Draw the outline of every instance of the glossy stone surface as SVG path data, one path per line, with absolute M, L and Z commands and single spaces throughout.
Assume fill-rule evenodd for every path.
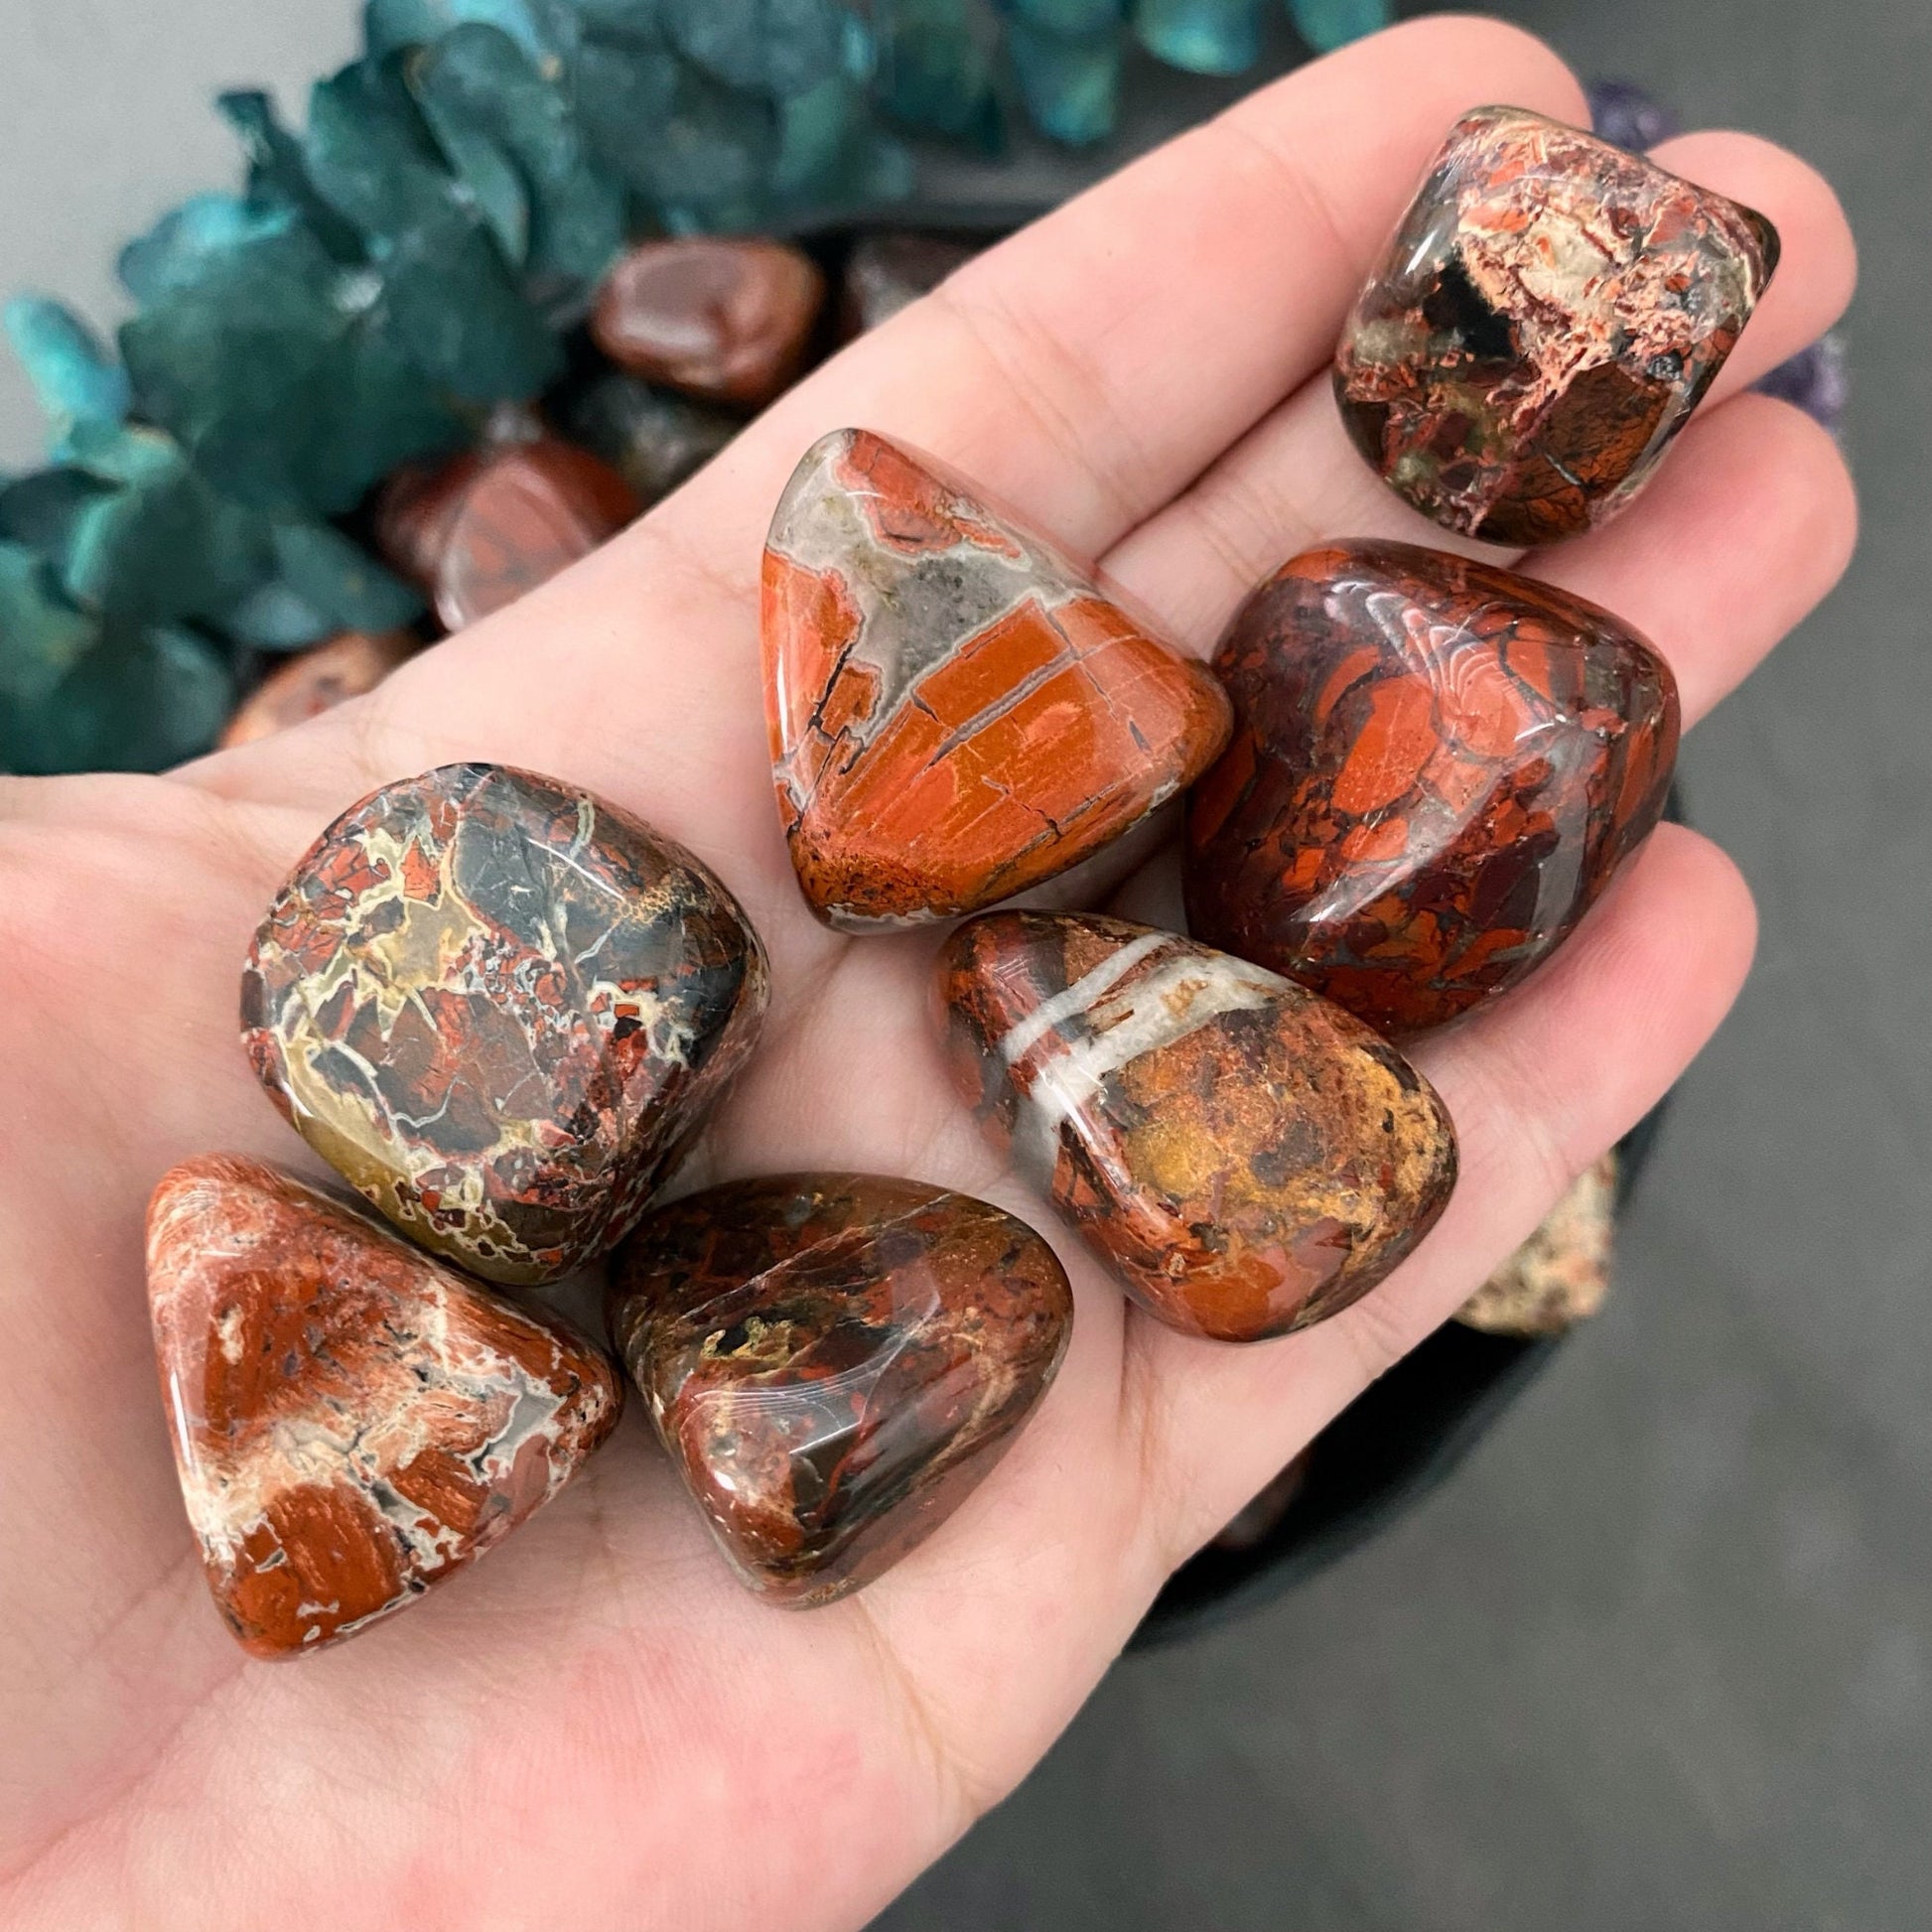
M 1528 1241 L 1456 1311 L 1455 1320 L 1483 1331 L 1527 1337 L 1557 1335 L 1598 1312 L 1607 1292 L 1613 1254 L 1617 1157 L 1612 1150 L 1579 1176 Z
M 1054 1376 L 1071 1328 L 1071 1290 L 1049 1246 L 1022 1222 L 986 1203 L 914 1181 L 819 1173 L 742 1180 L 683 1199 L 647 1218 L 621 1252 L 612 1296 L 612 1333 L 649 1407 L 662 1440 L 737 1573 L 759 1593 L 796 1606 L 828 1601 L 870 1582 L 931 1533 L 990 1469 Z
M 1230 750 L 1192 792 L 1187 829 L 1185 902 L 1195 935 L 1307 983 L 1385 1032 L 1437 1026 L 1518 983 L 1561 943 L 1655 824 L 1667 796 L 1679 733 L 1678 695 L 1668 666 L 1639 635 L 1597 607 L 1506 571 L 1401 543 L 1355 543 L 1303 553 L 1261 587 L 1237 616 L 1215 659 L 1238 713 Z
M 207 1156 L 172 1170 L 154 1193 L 148 1220 L 148 1281 L 160 1375 L 186 1502 L 216 1604 L 245 1649 L 267 1659 L 302 1655 L 347 1636 L 408 1603 L 497 1543 L 560 1489 L 617 1423 L 623 1385 L 605 1353 L 553 1316 L 514 1306 L 397 1240 L 360 1214 L 271 1168 L 237 1156 Z
M 744 426 L 743 419 L 725 410 L 651 385 L 621 370 L 609 370 L 562 402 L 558 419 L 565 432 L 616 470 L 646 507 L 668 494 L 727 446 Z
M 539 1283 L 596 1259 L 621 1237 L 678 1161 L 714 1100 L 750 1053 L 767 998 L 763 949 L 730 893 L 704 865 L 633 817 L 569 786 L 505 767 L 464 762 L 384 787 L 335 821 L 297 867 L 257 931 L 243 976 L 241 1010 L 246 1051 L 270 1095 L 314 1149 L 413 1239 L 494 1282 Z
M 1022 1177 L 1048 1196 L 1147 1311 L 1181 1331 L 1244 1342 L 1307 1326 L 1356 1302 L 1413 1250 L 1446 1205 L 1457 1172 L 1453 1128 L 1437 1094 L 1397 1051 L 1346 1013 L 1284 979 L 1187 939 L 1099 916 L 1004 911 L 967 921 L 941 951 L 939 987 L 954 1077 Z
M 819 440 L 794 471 L 773 518 L 764 553 L 762 619 L 766 704 L 778 804 L 802 890 L 822 918 L 851 931 L 917 923 L 985 906 L 1062 872 L 1118 838 L 1206 767 L 1227 738 L 1228 702 L 1209 671 L 1171 652 L 1045 541 L 977 499 L 961 483 L 869 431 L 844 429 Z
M 841 284 L 840 318 L 845 334 L 855 337 L 877 327 L 931 290 L 980 250 L 978 242 L 961 236 L 913 231 L 884 231 L 864 235 L 855 243 L 845 264 Z
M 416 650 L 417 640 L 406 633 L 348 632 L 293 657 L 278 666 L 240 705 L 223 731 L 219 743 L 225 749 L 257 741 L 303 723 L 371 690 Z
M 786 386 L 797 372 L 826 292 L 823 275 L 807 255 L 786 243 L 742 237 L 690 236 L 639 243 L 615 265 L 600 291 L 590 324 L 597 345 L 621 369 L 693 395 L 750 407 L 761 406 Z
M 1527 546 L 1577 534 L 1614 513 L 1641 487 L 1729 353 L 1776 265 L 1778 236 L 1763 216 L 1591 136 L 1517 108 L 1476 109 L 1456 124 L 1345 324 L 1335 363 L 1335 388 L 1348 432 L 1372 466 L 1417 508 L 1449 528 L 1500 543 Z

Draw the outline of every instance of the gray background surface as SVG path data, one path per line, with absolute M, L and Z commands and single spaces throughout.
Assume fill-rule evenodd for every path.
M 1759 965 L 1734 1017 L 1690 1077 L 1626 1233 L 1614 1302 L 1487 1440 L 1456 1482 L 1387 1536 L 1274 1608 L 1189 1647 L 1122 1663 L 1027 1786 L 880 1921 L 877 1932 L 1778 1932 L 1795 1927 L 1903 1932 L 1932 1923 L 1932 1037 L 1925 993 L 1932 948 L 1932 620 L 1927 614 L 1932 260 L 1932 3 L 1917 0 L 1518 0 L 1504 10 L 1547 34 L 1583 71 L 1626 73 L 1674 100 L 1693 123 L 1748 125 L 1809 153 L 1839 182 L 1863 245 L 1864 283 L 1850 325 L 1856 387 L 1849 442 L 1865 500 L 1865 538 L 1847 584 L 1758 679 L 1694 738 L 1684 767 L 1695 817 L 1743 863 L 1764 916 Z M 38 285 L 114 322 L 113 248 L 187 192 L 228 183 L 233 151 L 206 104 L 216 85 L 271 81 L 290 99 L 353 45 L 350 0 L 0 0 L 0 292 Z M 28 464 L 38 438 L 32 405 L 9 366 L 0 369 L 0 466 Z

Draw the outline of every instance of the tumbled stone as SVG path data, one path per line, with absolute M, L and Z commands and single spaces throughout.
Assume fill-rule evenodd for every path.
M 939 985 L 954 1077 L 1022 1177 L 1049 1197 L 1145 1309 L 1177 1330 L 1239 1342 L 1309 1326 L 1359 1300 L 1416 1247 L 1446 1205 L 1457 1170 L 1452 1123 L 1431 1086 L 1395 1049 L 1342 1010 L 1283 978 L 1184 938 L 1098 916 L 1011 911 L 986 914 L 962 925 L 940 954 Z
M 725 236 L 688 236 L 638 243 L 613 267 L 599 294 L 591 322 L 592 336 L 607 355 L 622 369 L 691 394 L 750 407 L 762 406 L 797 374 L 827 290 L 820 270 L 803 251 L 776 241 Z
M 411 1238 L 494 1282 L 539 1283 L 597 1259 L 628 1230 L 753 1046 L 767 995 L 763 948 L 728 890 L 702 863 L 625 812 L 556 781 L 494 765 L 462 762 L 384 787 L 336 820 L 299 864 L 256 933 L 242 981 L 243 1041 L 264 1087 L 312 1147 Z
M 278 1171 L 239 1156 L 207 1156 L 174 1169 L 157 1187 L 148 1216 L 148 1283 L 160 1374 L 185 1499 L 216 1605 L 245 1649 L 266 1659 L 303 1655 L 348 1636 L 408 1603 L 492 1547 L 558 1491 L 609 1434 L 621 1413 L 622 1382 L 603 1352 L 554 1316 L 516 1307 L 407 1246 L 357 1213 Z
M 1212 761 L 1228 734 L 1228 702 L 1209 671 L 1171 652 L 1046 541 L 977 499 L 964 484 L 869 431 L 844 429 L 819 440 L 794 471 L 773 518 L 764 553 L 762 615 L 766 704 L 779 808 L 802 891 L 823 919 L 850 931 L 912 924 L 986 906 L 1066 870 L 1128 831 Z
M 843 269 L 840 314 L 844 334 L 855 337 L 879 326 L 927 293 L 979 251 L 980 243 L 960 236 L 916 231 L 887 231 L 864 234 L 854 245 Z
M 621 1251 L 612 1298 L 612 1331 L 670 1453 L 725 1553 L 748 1586 L 775 1600 L 800 1606 L 826 1602 L 872 1581 L 930 1534 L 989 1471 L 1054 1377 L 1073 1318 L 1070 1288 L 1049 1246 L 1023 1222 L 984 1202 L 915 1181 L 843 1173 L 806 1173 L 743 1180 L 688 1197 L 650 1216 Z
M 1344 326 L 1333 378 L 1344 421 L 1356 445 L 1385 481 L 1419 509 L 1449 528 L 1498 543 L 1527 546 L 1577 534 L 1614 513 L 1639 490 L 1729 353 L 1777 264 L 1778 235 L 1762 215 L 1596 138 L 1522 109 L 1490 106 L 1457 122 Z
M 565 432 L 616 470 L 645 507 L 665 497 L 727 446 L 744 426 L 742 419 L 718 408 L 649 384 L 621 370 L 609 370 L 563 402 L 558 419 Z
M 223 749 L 251 743 L 308 721 L 374 688 L 417 649 L 416 639 L 403 632 L 348 632 L 283 661 L 242 703 L 225 727 L 219 742 Z
M 1597 1312 L 1607 1292 L 1613 1248 L 1618 1156 L 1611 1150 L 1578 1177 L 1534 1233 L 1456 1311 L 1455 1320 L 1485 1332 L 1531 1337 L 1559 1335 Z
M 1675 683 L 1666 663 L 1642 637 L 1596 606 L 1504 570 L 1405 544 L 1357 542 L 1303 553 L 1265 582 L 1237 616 L 1215 659 L 1238 719 L 1228 752 L 1191 794 L 1185 872 L 1189 928 L 1202 939 L 1297 978 L 1386 1032 L 1437 1026 L 1520 982 L 1565 939 L 1657 821 L 1670 785 L 1680 725 Z

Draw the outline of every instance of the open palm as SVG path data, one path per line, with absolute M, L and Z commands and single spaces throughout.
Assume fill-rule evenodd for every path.
M 1167 1575 L 1393 1358 L 1446 1316 L 1685 1066 L 1734 996 L 1752 946 L 1749 897 L 1725 858 L 1689 832 L 1663 827 L 1558 961 L 1516 996 L 1416 1053 L 1459 1124 L 1464 1177 L 1437 1233 L 1380 1292 L 1316 1330 L 1241 1350 L 1178 1337 L 1142 1317 L 980 1143 L 946 1078 L 925 1011 L 934 935 L 843 939 L 815 923 L 793 885 L 771 796 L 758 671 L 757 579 L 762 526 L 792 462 L 826 428 L 858 422 L 930 450 L 1102 568 L 1198 652 L 1256 579 L 1314 539 L 1373 533 L 1436 541 L 1346 447 L 1324 372 L 1343 310 L 1436 143 L 1460 110 L 1498 99 L 1580 119 L 1577 85 L 1537 43 L 1495 24 L 1439 19 L 1380 36 L 1258 94 L 985 256 L 785 398 L 678 495 L 569 576 L 408 666 L 373 696 L 290 735 L 160 777 L 0 781 L 0 1345 L 11 1396 L 0 1416 L 0 1921 L 11 1927 L 369 1929 L 854 1927 L 1024 1775 L 1093 1686 Z M 460 758 L 511 762 L 586 785 L 695 849 L 736 892 L 771 949 L 775 995 L 762 1048 L 698 1157 L 705 1178 L 806 1166 L 904 1173 L 991 1197 L 1050 1232 L 1076 1283 L 1076 1333 L 1060 1379 L 1007 1460 L 926 1546 L 865 1593 L 805 1615 L 765 1607 L 732 1582 L 635 1413 L 575 1485 L 476 1573 L 345 1648 L 281 1669 L 246 1661 L 207 1601 L 157 1401 L 140 1261 L 145 1197 L 171 1163 L 215 1148 L 310 1165 L 255 1086 L 235 1038 L 237 969 L 262 904 L 323 824 L 374 785 Z M 1771 215 L 1786 262 L 1717 391 L 1646 497 L 1617 524 L 1525 566 L 1610 607 L 1652 636 L 1677 670 L 1689 722 L 1708 710 L 1830 586 L 1849 554 L 1855 512 L 1837 451 L 1805 418 L 1740 387 L 1831 324 L 1850 292 L 1853 250 L 1830 192 L 1801 164 L 1749 137 L 1706 134 L 1671 143 L 1667 164 Z M 1129 913 L 1174 921 L 1172 871 L 1157 854 L 1124 889 Z M 1075 888 L 1090 902 L 1118 886 L 1121 861 Z

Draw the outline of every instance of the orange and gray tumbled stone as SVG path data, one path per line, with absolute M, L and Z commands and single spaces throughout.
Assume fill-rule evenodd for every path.
M 1167 648 L 1051 546 L 926 463 L 871 432 L 844 429 L 822 438 L 801 461 L 779 502 L 764 549 L 762 615 L 766 708 L 777 799 L 799 885 L 821 918 L 849 931 L 910 925 L 988 906 L 1067 870 L 1124 834 L 1210 764 L 1230 733 L 1229 702 L 1210 672 Z

